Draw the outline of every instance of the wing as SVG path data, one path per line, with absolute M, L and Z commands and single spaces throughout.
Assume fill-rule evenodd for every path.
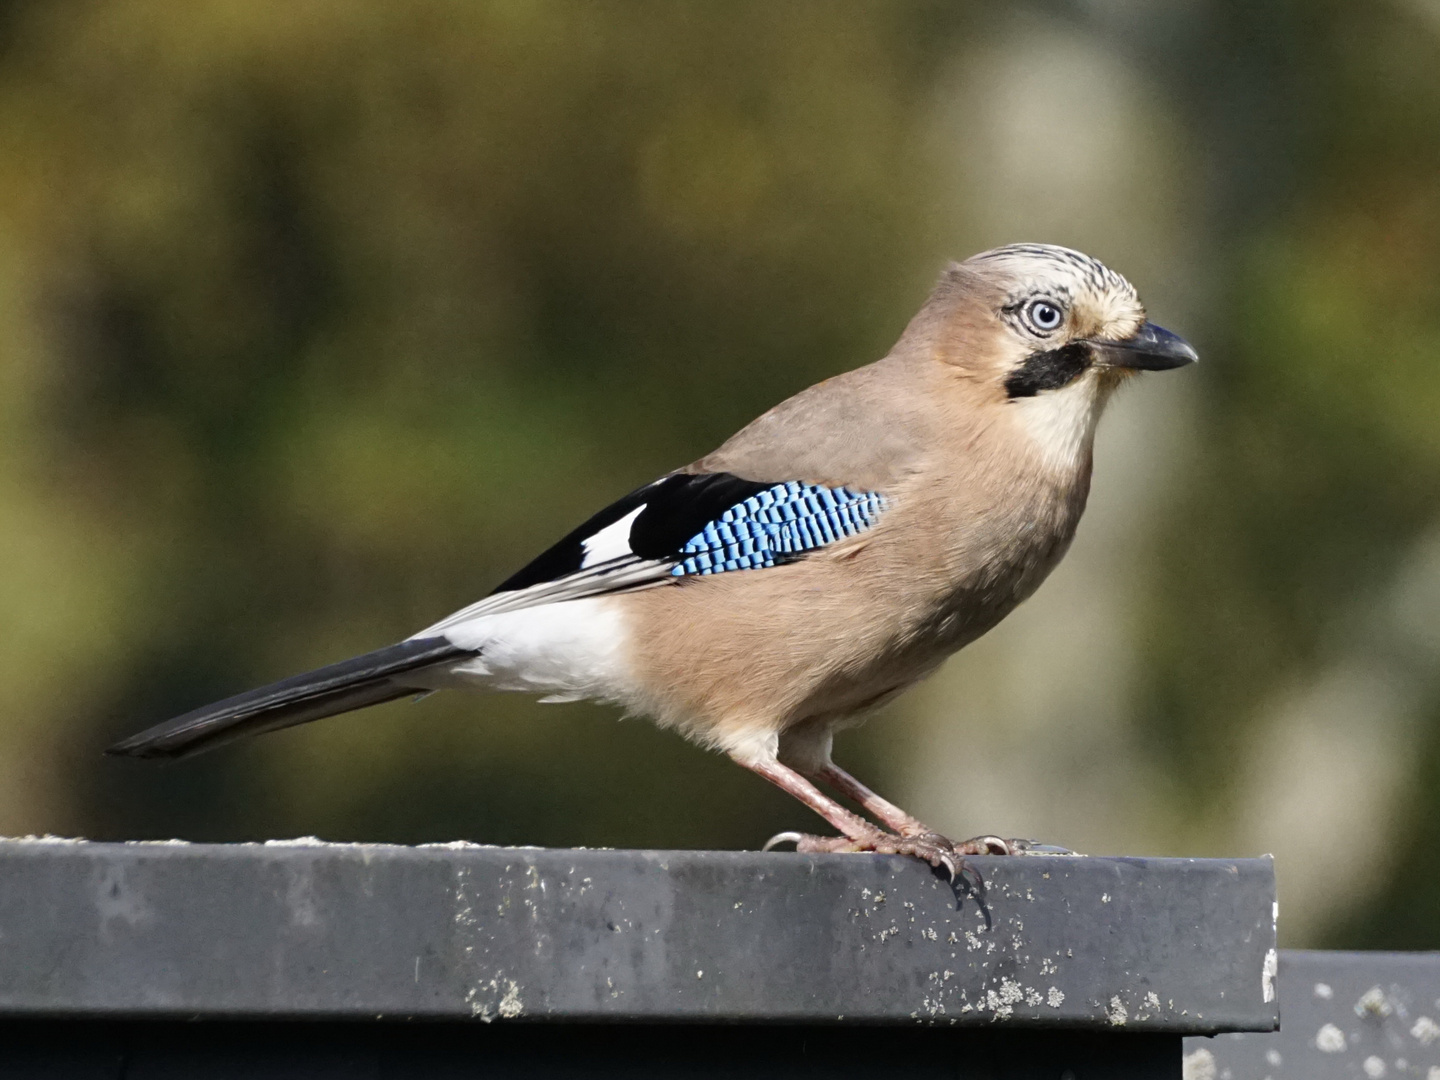
M 884 494 L 794 481 L 762 482 L 722 473 L 675 473 L 637 490 L 605 508 L 502 583 L 491 595 L 415 635 L 425 638 L 480 616 L 607 593 L 652 587 L 692 576 L 770 568 L 871 528 L 888 507 Z

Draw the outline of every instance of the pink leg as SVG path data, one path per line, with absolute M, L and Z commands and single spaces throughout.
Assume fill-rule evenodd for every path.
M 841 794 L 859 804 L 870 814 L 892 830 L 903 836 L 916 836 L 935 832 L 927 826 L 870 789 L 850 774 L 832 763 L 819 770 L 814 776 Z
M 873 824 L 849 810 L 820 791 L 813 783 L 800 773 L 776 761 L 768 761 L 753 764 L 743 763 L 750 769 L 788 793 L 816 812 L 847 837 L 853 840 L 869 839 L 873 834 L 881 832 Z
M 911 838 L 924 838 L 947 845 L 960 854 L 1012 854 L 1012 844 L 997 837 L 980 836 L 956 845 L 878 794 L 847 772 L 830 762 L 814 775 L 834 790 L 862 806 L 866 811 L 902 837 Z
M 793 796 L 824 818 L 844 835 L 840 837 L 822 837 L 799 833 L 781 833 L 765 844 L 766 850 L 780 842 L 794 842 L 800 852 L 868 852 L 913 855 L 937 867 L 944 867 L 953 879 L 960 865 L 948 841 L 933 834 L 925 836 L 897 837 L 885 832 L 824 794 L 800 773 L 776 761 L 748 762 L 739 762 Z

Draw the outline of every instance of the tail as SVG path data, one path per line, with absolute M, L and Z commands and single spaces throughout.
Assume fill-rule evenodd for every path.
M 115 744 L 105 753 L 146 758 L 179 758 L 207 750 L 241 737 L 292 726 L 414 694 L 419 688 L 395 680 L 406 673 L 475 655 L 477 650 L 458 647 L 442 636 L 409 640 L 226 699 L 182 715 Z

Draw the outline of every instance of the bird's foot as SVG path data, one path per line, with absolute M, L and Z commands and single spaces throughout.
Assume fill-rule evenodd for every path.
M 784 832 L 770 838 L 761 850 L 770 850 L 782 843 L 794 843 L 799 853 L 852 853 L 863 852 L 912 856 L 928 863 L 935 868 L 945 870 L 952 882 L 957 876 L 962 868 L 961 852 L 945 837 L 932 833 L 909 837 L 898 836 L 875 829 L 858 837 L 838 836 L 829 837 L 797 832 Z
M 951 845 L 958 854 L 967 855 L 1010 855 L 1016 853 L 1014 845 L 1022 842 L 1003 839 L 997 836 L 989 835 L 982 835 Z
M 963 855 L 1015 855 L 1038 854 L 1075 854 L 1070 849 L 1030 839 L 1020 838 L 1003 839 L 992 835 L 981 835 L 953 845 L 956 852 Z
M 1074 854 L 1069 849 L 1024 838 L 1002 838 L 991 835 L 982 835 L 957 843 L 937 833 L 929 832 L 912 836 L 899 836 L 876 829 L 859 837 L 839 836 L 822 836 L 792 831 L 779 833 L 768 840 L 762 849 L 768 851 L 782 844 L 793 843 L 800 853 L 857 853 L 862 852 L 907 855 L 918 858 L 939 869 L 944 869 L 953 881 L 961 872 L 964 856 L 979 855 Z
M 1003 841 L 1010 849 L 1009 854 L 1018 855 L 1076 855 L 1075 851 L 1059 845 L 1051 844 L 1031 839 L 1016 838 Z

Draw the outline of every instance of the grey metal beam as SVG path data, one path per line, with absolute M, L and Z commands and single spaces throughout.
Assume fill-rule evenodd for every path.
M 983 897 L 963 894 L 913 859 L 878 856 L 518 849 L 473 846 L 112 844 L 0 841 L 0 1015 L 21 1018 L 402 1018 L 664 1022 L 884 1023 L 1190 1034 L 1274 1029 L 1278 1019 L 1270 975 L 1274 954 L 1273 875 L 1270 860 L 1208 860 L 1035 856 L 970 860 L 985 885 Z
M 1185 1073 L 1187 1080 L 1422 1080 L 1440 1080 L 1440 953 L 1286 952 L 1280 954 L 1278 986 L 1283 1025 L 1278 1033 L 1235 1035 L 1186 1039 Z

